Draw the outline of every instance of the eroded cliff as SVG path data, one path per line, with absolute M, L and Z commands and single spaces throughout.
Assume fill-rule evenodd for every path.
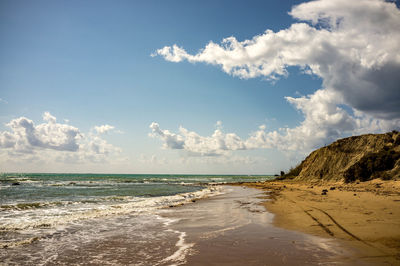
M 350 182 L 359 180 L 364 181 L 376 178 L 387 179 L 400 179 L 400 133 L 395 131 L 384 134 L 369 134 L 350 137 L 338 140 L 327 146 L 314 151 L 298 166 L 289 172 L 285 177 L 297 180 L 304 180 L 341 181 Z

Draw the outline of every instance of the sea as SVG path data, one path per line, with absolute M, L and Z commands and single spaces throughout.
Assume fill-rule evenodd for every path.
M 225 193 L 222 184 L 271 180 L 274 176 L 200 175 L 83 174 L 74 174 L 2 173 L 0 177 L 0 265 L 68 265 L 73 264 L 98 265 L 179 265 L 185 244 L 185 232 L 173 230 L 170 225 L 177 221 L 160 215 L 162 210 L 169 209 L 185 204 L 194 204 L 197 200 L 215 196 Z

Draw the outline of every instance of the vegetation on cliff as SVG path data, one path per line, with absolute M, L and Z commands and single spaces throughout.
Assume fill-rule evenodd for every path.
M 303 180 L 342 181 L 348 182 L 358 181 L 365 181 L 377 178 L 386 180 L 393 179 L 400 179 L 400 133 L 395 131 L 384 134 L 369 134 L 341 139 L 325 147 L 319 149 L 313 152 L 302 162 L 296 167 L 291 170 L 282 177 L 288 179 Z

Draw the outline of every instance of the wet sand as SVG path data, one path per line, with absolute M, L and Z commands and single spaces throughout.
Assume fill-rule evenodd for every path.
M 208 200 L 201 200 L 193 204 L 177 207 L 174 212 L 165 211 L 162 215 L 166 217 L 180 220 L 171 225 L 173 229 L 186 233 L 185 241 L 186 249 L 181 249 L 182 258 L 179 262 L 185 265 L 369 265 L 357 257 L 356 250 L 334 239 L 309 235 L 279 228 L 273 225 L 274 215 L 266 211 L 260 203 L 265 201 L 265 195 L 262 190 L 236 186 L 227 186 L 223 189 L 231 191 L 226 194 L 214 197 Z M 180 249 L 177 245 L 176 250 Z
M 312 184 L 293 181 L 277 181 L 261 183 L 250 183 L 245 185 L 265 190 L 268 201 L 262 203 L 268 210 L 276 215 L 273 223 L 277 226 L 331 239 L 337 239 L 358 250 L 357 256 L 363 261 L 369 262 L 373 265 L 400 265 L 400 181 L 383 181 L 378 179 L 373 181 L 347 184 L 341 183 L 318 183 Z M 323 190 L 328 191 L 323 194 Z

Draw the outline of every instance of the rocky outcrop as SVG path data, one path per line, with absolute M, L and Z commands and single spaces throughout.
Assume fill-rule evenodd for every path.
M 302 163 L 285 175 L 286 178 L 292 178 L 296 180 L 305 180 L 340 181 L 351 182 L 359 180 L 364 181 L 370 180 L 376 178 L 387 179 L 400 179 L 400 133 L 395 131 L 384 134 L 368 134 L 359 136 L 355 136 L 338 140 L 328 146 L 319 149 L 311 153 Z

